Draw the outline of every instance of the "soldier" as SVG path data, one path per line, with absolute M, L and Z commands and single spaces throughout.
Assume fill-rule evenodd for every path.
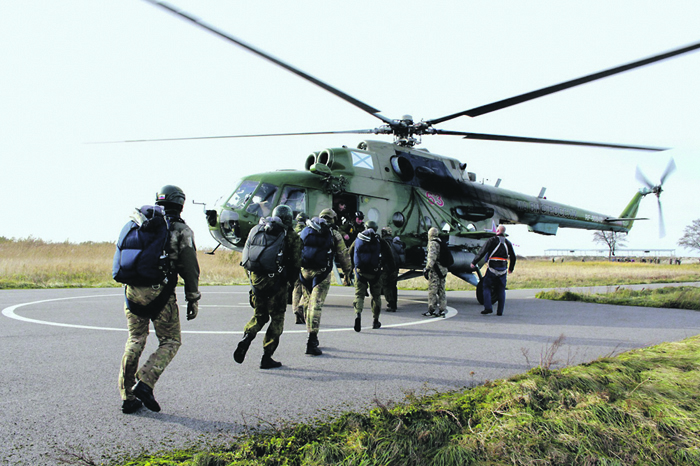
M 392 228 L 388 226 L 381 229 L 381 240 L 386 243 L 388 252 L 390 252 L 393 265 L 386 258 L 382 272 L 382 292 L 387 302 L 387 312 L 396 312 L 397 308 L 397 282 L 399 273 L 400 257 L 398 252 L 394 246 Z
M 353 220 L 344 224 L 342 228 L 343 234 L 343 238 L 345 242 L 346 247 L 350 247 L 354 242 L 358 234 L 366 229 L 364 222 L 364 214 L 360 211 L 356 211 L 353 217 Z
M 428 288 L 428 311 L 422 315 L 437 317 L 446 315 L 446 296 L 445 289 L 446 281 L 445 279 L 449 269 L 440 263 L 441 248 L 448 246 L 443 244 L 439 236 L 439 232 L 437 228 L 431 227 L 428 232 L 428 248 L 426 266 L 423 273 L 425 278 L 429 281 Z
M 266 323 L 270 322 L 263 341 L 263 354 L 260 365 L 260 369 L 267 369 L 276 368 L 282 365 L 279 361 L 275 361 L 272 357 L 279 344 L 279 339 L 284 329 L 284 314 L 286 310 L 288 286 L 293 286 L 299 273 L 301 260 L 300 256 L 301 248 L 301 240 L 293 228 L 292 211 L 290 207 L 285 205 L 278 205 L 272 212 L 272 218 L 278 217 L 282 222 L 286 231 L 284 241 L 282 262 L 275 273 L 263 273 L 249 272 L 249 276 L 252 290 L 252 301 L 254 305 L 254 315 L 245 326 L 243 339 L 239 342 L 233 356 L 236 363 L 242 363 L 250 345 L 258 333 Z
M 319 347 L 318 334 L 323 304 L 329 291 L 333 261 L 336 260 L 340 263 L 344 273 L 344 284 L 348 286 L 351 269 L 345 245 L 339 232 L 328 227 L 327 223 L 333 221 L 337 214 L 331 209 L 324 209 L 319 216 L 310 220 L 307 227 L 302 231 L 302 260 L 300 278 L 302 285 L 306 324 L 309 335 L 305 354 L 316 356 L 323 354 Z
M 295 324 L 305 324 L 304 307 L 303 303 L 301 302 L 303 295 L 302 286 L 300 281 L 297 277 L 293 287 L 292 302 L 292 309 L 295 315 Z M 307 213 L 301 212 L 296 217 L 296 222 L 293 230 L 298 234 L 305 228 L 308 217 Z M 301 241 L 300 246 L 301 248 Z
M 378 228 L 377 222 L 371 221 L 367 223 L 367 229 L 360 233 L 350 249 L 350 257 L 352 257 L 355 271 L 355 295 L 354 306 L 355 314 L 354 331 L 361 332 L 361 315 L 364 306 L 364 302 L 368 289 L 371 296 L 371 305 L 373 317 L 373 329 L 378 329 L 382 326 L 379 318 L 381 311 L 381 278 L 383 269 L 395 269 L 395 264 L 390 250 L 390 246 L 375 233 Z
M 476 268 L 476 264 L 486 256 L 488 267 L 483 279 L 483 289 L 484 309 L 480 314 L 489 314 L 493 312 L 492 307 L 492 290 L 496 292 L 498 300 L 497 315 L 500 316 L 503 314 L 505 301 L 505 292 L 507 280 L 507 274 L 512 273 L 514 269 L 516 261 L 516 256 L 511 242 L 505 238 L 505 225 L 499 225 L 496 232 L 496 236 L 489 239 L 483 246 L 480 252 L 474 259 L 471 265 L 472 269 Z
M 123 401 L 122 410 L 126 415 L 136 411 L 144 404 L 149 410 L 157 412 L 161 409 L 153 394 L 153 390 L 161 374 L 174 357 L 181 345 L 181 330 L 175 290 L 178 275 L 185 280 L 185 298 L 187 302 L 187 321 L 196 318 L 198 311 L 198 302 L 201 297 L 198 287 L 199 271 L 193 232 L 180 217 L 186 196 L 181 189 L 172 185 L 166 185 L 157 193 L 156 204 L 163 207 L 170 226 L 170 231 L 167 249 L 169 256 L 171 274 L 168 280 L 171 286 L 164 284 L 154 287 L 126 286 L 125 316 L 127 320 L 128 336 L 122 360 L 118 382 L 120 394 Z M 160 345 L 137 371 L 140 357 L 145 347 L 151 320 Z M 159 304 L 165 298 L 165 305 L 159 309 L 150 309 L 148 305 L 154 303 Z M 159 296 L 167 292 L 170 296 Z

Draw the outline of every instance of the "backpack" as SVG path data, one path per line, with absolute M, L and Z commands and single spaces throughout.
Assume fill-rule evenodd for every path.
M 366 230 L 358 235 L 354 244 L 354 264 L 357 271 L 362 274 L 377 274 L 381 269 L 381 246 L 379 238 L 375 233 Z
M 439 263 L 443 266 L 447 268 L 451 267 L 454 263 L 454 259 L 449 249 L 446 240 L 445 243 L 441 242 L 440 246 L 439 257 Z
M 398 267 L 406 263 L 406 253 L 405 242 L 404 244 L 397 235 L 390 243 L 391 248 L 395 259 L 396 266 Z
M 135 211 L 131 220 L 123 227 L 116 245 L 116 249 L 113 261 L 113 277 L 115 281 L 133 286 L 151 286 L 160 284 L 165 282 L 169 271 L 170 265 L 167 249 L 170 233 L 170 226 L 162 206 L 145 205 Z
M 333 261 L 334 251 L 334 239 L 331 231 L 328 225 L 317 216 L 307 222 L 307 226 L 302 231 L 300 236 L 303 244 L 301 259 L 301 264 L 303 268 L 315 270 L 320 270 L 331 267 Z
M 251 229 L 242 252 L 242 260 L 240 265 L 250 272 L 268 274 L 281 273 L 284 268 L 283 262 L 284 258 L 284 251 L 286 232 L 284 225 L 278 217 L 267 217 L 260 220 L 260 223 Z

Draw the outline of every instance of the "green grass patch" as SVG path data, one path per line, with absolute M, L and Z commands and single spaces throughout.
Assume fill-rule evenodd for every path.
M 649 307 L 700 310 L 700 288 L 692 286 L 681 286 L 679 287 L 669 287 L 650 289 L 633 290 L 620 288 L 610 293 L 594 294 L 552 290 L 553 291 L 543 291 L 536 294 L 536 298 L 566 301 L 578 301 L 592 303 Z
M 164 465 L 404 465 L 535 464 L 700 464 L 700 337 L 694 337 L 677 343 L 668 343 L 555 371 L 537 367 L 524 374 L 464 390 L 423 396 L 409 395 L 404 402 L 390 406 L 380 405 L 364 413 L 345 413 L 335 418 L 291 425 L 243 436 L 227 449 L 170 453 L 166 456 L 144 456 L 125 463 L 130 466 Z

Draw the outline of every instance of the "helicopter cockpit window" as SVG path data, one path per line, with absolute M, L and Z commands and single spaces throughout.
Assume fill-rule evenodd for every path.
M 257 181 L 246 180 L 241 183 L 236 190 L 231 196 L 227 202 L 225 206 L 234 209 L 238 209 L 242 207 L 248 200 L 255 189 L 258 186 L 259 182 Z
M 287 205 L 291 208 L 295 216 L 301 212 L 306 212 L 305 201 L 306 193 L 305 189 L 297 187 L 287 186 L 283 190 L 279 203 Z
M 277 191 L 277 186 L 267 183 L 261 183 L 257 190 L 255 192 L 250 203 L 246 209 L 247 212 L 263 217 L 269 216 L 273 209 L 272 201 Z

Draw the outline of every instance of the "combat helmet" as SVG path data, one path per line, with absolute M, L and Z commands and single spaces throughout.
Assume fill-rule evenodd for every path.
M 293 213 L 292 209 L 288 206 L 283 204 L 279 204 L 281 205 L 276 206 L 272 212 L 272 216 L 275 217 L 275 216 L 280 218 L 285 227 L 290 228 L 292 227 L 293 217 Z
M 371 221 L 370 219 L 370 221 L 366 223 L 366 228 L 371 229 L 376 233 L 377 233 L 378 229 L 379 228 L 377 223 L 375 221 Z
M 336 212 L 332 209 L 331 208 L 327 208 L 325 209 L 324 209 L 320 212 L 319 217 L 324 218 L 331 221 L 332 222 L 337 216 Z
M 175 210 L 182 211 L 185 201 L 185 194 L 179 187 L 172 185 L 164 185 L 156 194 L 156 205 L 162 205 L 166 210 Z

